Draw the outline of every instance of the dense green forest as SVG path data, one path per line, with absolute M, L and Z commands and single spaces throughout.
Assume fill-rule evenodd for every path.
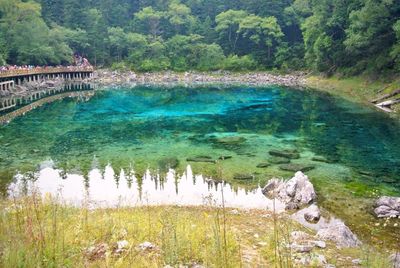
M 204 71 L 220 69 L 233 70 L 277 69 L 290 71 L 302 69 L 313 70 L 330 74 L 337 72 L 349 75 L 368 73 L 396 72 L 400 70 L 400 1 L 395 0 L 208 0 L 31 0 L 0 0 L 0 64 L 28 64 L 43 65 L 66 64 L 71 61 L 73 52 L 85 56 L 96 66 L 124 67 L 139 71 L 173 70 L 180 71 L 192 69 Z

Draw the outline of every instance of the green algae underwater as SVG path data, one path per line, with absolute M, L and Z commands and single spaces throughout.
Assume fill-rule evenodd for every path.
M 392 247 L 400 242 L 400 230 L 394 222 L 384 222 L 372 216 L 373 199 L 381 195 L 400 195 L 400 122 L 370 107 L 366 107 L 328 94 L 311 90 L 302 90 L 276 86 L 262 87 L 232 86 L 206 86 L 186 87 L 137 86 L 133 87 L 115 87 L 96 90 L 90 100 L 67 98 L 40 107 L 0 127 L 0 182 L 2 194 L 7 195 L 8 184 L 13 181 L 17 174 L 24 174 L 25 178 L 35 180 L 37 171 L 51 161 L 56 169 L 62 170 L 64 174 L 82 174 L 90 188 L 89 173 L 95 167 L 103 171 L 110 165 L 115 172 L 117 184 L 121 169 L 127 174 L 131 168 L 139 178 L 149 170 L 163 175 L 171 167 L 181 174 L 189 164 L 194 173 L 218 180 L 225 180 L 236 186 L 252 189 L 263 185 L 273 177 L 291 178 L 295 169 L 303 168 L 316 187 L 319 204 L 325 209 L 346 222 L 360 237 L 379 245 Z M 271 150 L 279 153 L 295 152 L 296 157 L 289 159 L 271 155 Z

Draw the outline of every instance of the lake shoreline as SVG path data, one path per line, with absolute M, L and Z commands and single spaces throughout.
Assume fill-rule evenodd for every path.
M 195 71 L 181 72 L 168 71 L 158 72 L 148 72 L 144 73 L 124 70 L 99 69 L 94 71 L 94 75 L 81 81 L 99 87 L 108 87 L 131 86 L 141 85 L 170 87 L 179 86 L 189 87 L 208 86 L 251 86 L 258 87 L 275 85 L 280 86 L 314 90 L 327 93 L 371 107 L 373 107 L 382 112 L 388 112 L 387 110 L 381 109 L 371 101 L 384 94 L 393 91 L 397 86 L 396 81 L 389 82 L 377 81 L 369 81 L 368 78 L 359 77 L 339 78 L 335 77 L 327 78 L 320 75 L 314 75 L 299 71 L 286 74 L 273 73 L 265 71 L 243 72 L 216 71 L 212 72 L 199 72 Z M 32 82 L 19 87 L 20 89 L 5 97 L 16 97 L 21 96 L 30 91 L 34 93 L 39 92 L 44 89 L 65 85 L 61 81 L 56 80 L 52 81 L 39 83 Z M 400 111 L 400 104 L 396 104 L 390 112 L 394 115 L 398 115 Z
M 382 109 L 373 103 L 372 100 L 396 88 L 396 81 L 389 82 L 377 81 L 369 81 L 368 78 L 359 77 L 339 78 L 327 78 L 320 75 L 314 75 L 299 71 L 286 74 L 282 74 L 264 71 L 244 72 L 231 72 L 227 71 L 201 72 L 194 71 L 182 72 L 167 71 L 142 73 L 138 72 L 121 70 L 99 69 L 94 72 L 94 76 L 83 81 L 88 82 L 100 87 L 113 86 L 144 85 L 172 87 L 173 86 L 183 86 L 188 87 L 216 85 L 219 86 L 235 85 L 240 86 L 253 86 L 257 87 L 274 85 L 302 89 L 309 89 L 324 92 L 341 97 L 345 99 L 360 103 L 366 106 L 373 107 L 382 112 L 398 115 L 400 111 L 399 104 L 395 105 L 389 110 Z
M 89 78 L 83 81 L 94 83 L 99 86 L 114 86 L 134 84 L 161 85 L 160 86 L 172 85 L 194 85 L 227 84 L 247 85 L 254 86 L 277 85 L 291 87 L 298 87 L 302 88 L 306 86 L 305 74 L 300 72 L 298 73 L 288 74 L 282 75 L 263 72 L 238 73 L 222 71 L 208 72 L 185 72 L 181 73 L 168 71 L 163 72 L 145 73 L 138 73 L 131 71 L 114 71 L 106 69 L 100 69 L 95 71 L 93 77 Z

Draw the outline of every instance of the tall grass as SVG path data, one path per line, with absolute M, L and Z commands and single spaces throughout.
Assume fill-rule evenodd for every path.
M 293 257 L 291 246 L 290 246 L 292 242 L 290 238 L 290 233 L 294 230 L 294 226 L 292 226 L 292 222 L 288 221 L 283 221 L 279 220 L 279 215 L 276 211 L 276 201 L 274 197 L 273 202 L 273 208 L 272 212 L 273 224 L 273 233 L 269 241 L 269 250 L 265 251 L 267 256 L 270 261 L 269 263 L 274 267 L 279 268 L 289 268 L 294 266 L 292 261 Z M 270 255 L 272 251 L 274 256 L 268 256 L 268 252 Z
M 1 267 L 83 267 L 101 264 L 108 266 L 137 267 L 161 267 L 168 264 L 172 266 L 202 264 L 208 267 L 236 267 L 240 261 L 238 244 L 233 233 L 224 227 L 226 219 L 221 210 L 208 207 L 201 208 L 199 213 L 194 210 L 176 207 L 155 207 L 100 209 L 78 208 L 64 204 L 50 197 L 42 198 L 36 194 L 11 201 L 7 200 L 1 202 L 0 239 Z M 88 249 L 98 247 L 102 244 L 107 244 L 107 253 L 97 256 L 87 256 Z M 130 244 L 129 249 L 125 249 L 123 254 L 117 256 L 114 252 L 117 242 L 125 239 Z M 146 241 L 152 243 L 155 247 L 150 250 L 141 250 L 136 247 Z

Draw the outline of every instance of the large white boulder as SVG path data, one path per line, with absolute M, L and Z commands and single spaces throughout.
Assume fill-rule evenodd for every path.
M 287 205 L 290 204 L 291 207 L 298 205 L 298 206 L 303 205 L 309 204 L 315 201 L 316 195 L 314 188 L 312 184 L 309 180 L 307 176 L 300 171 L 296 172 L 294 177 L 287 181 L 277 179 L 273 179 L 269 180 L 267 184 L 263 189 L 263 194 L 271 198 L 276 198 Z

